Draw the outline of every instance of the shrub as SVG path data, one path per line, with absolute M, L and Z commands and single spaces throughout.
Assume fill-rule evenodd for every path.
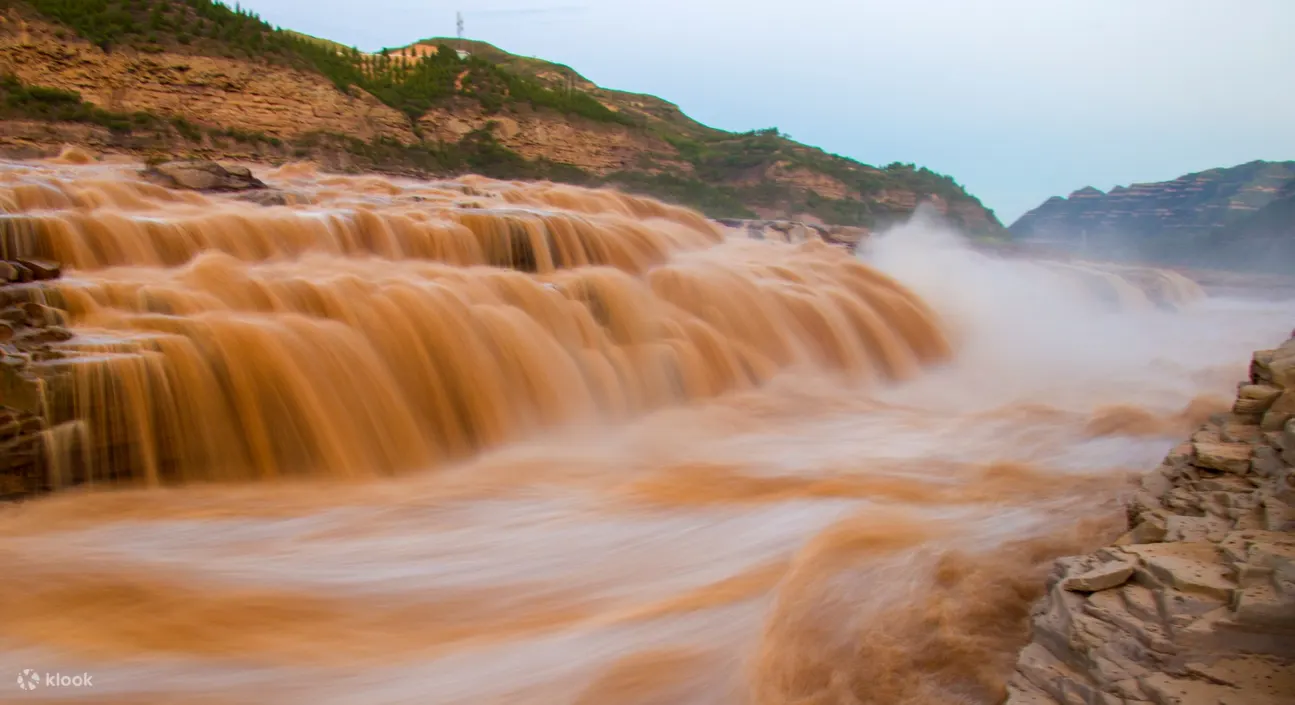
M 0 117 L 18 118 L 98 124 L 116 132 L 129 132 L 138 128 L 160 128 L 164 122 L 150 113 L 138 112 L 127 114 L 104 110 L 82 100 L 80 94 L 76 92 L 40 86 L 26 86 L 13 75 L 2 75 L 0 79 Z

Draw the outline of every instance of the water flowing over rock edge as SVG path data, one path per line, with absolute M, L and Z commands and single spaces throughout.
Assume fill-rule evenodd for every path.
M 174 333 L 175 314 L 195 314 L 197 302 L 162 294 L 162 281 L 151 274 L 137 281 L 90 287 L 82 273 L 117 267 L 189 269 L 221 282 L 233 274 L 241 292 L 251 283 L 239 262 L 259 269 L 266 259 L 290 261 L 330 252 L 341 263 L 372 256 L 393 260 L 433 260 L 453 266 L 489 265 L 492 282 L 527 280 L 530 294 L 585 306 L 561 293 L 562 283 L 598 264 L 625 271 L 619 282 L 655 281 L 684 299 L 702 301 L 695 282 L 722 261 L 732 265 L 747 257 L 738 250 L 680 278 L 669 274 L 676 252 L 706 250 L 734 240 L 779 253 L 758 268 L 777 274 L 767 285 L 799 291 L 826 268 L 865 272 L 845 254 L 867 236 L 867 232 L 784 221 L 710 221 L 695 212 L 609 191 L 478 179 L 401 186 L 375 178 L 322 175 L 308 163 L 284 167 L 265 176 L 278 185 L 328 184 L 376 194 L 385 216 L 352 204 L 337 212 L 304 191 L 269 188 L 244 166 L 199 162 L 158 163 L 142 171 L 98 165 L 71 153 L 36 168 L 45 170 L 1 193 L 8 212 L 0 249 L 9 259 L 0 275 L 0 314 L 13 318 L 9 341 L 1 340 L 0 405 L 15 407 L 3 424 L 30 433 L 17 438 L 0 486 L 0 497 L 15 497 L 95 479 L 158 478 L 157 461 L 132 449 L 157 446 L 154 430 L 180 414 L 160 412 L 145 393 L 140 404 L 149 410 L 128 421 L 120 412 L 87 431 L 88 410 L 121 405 L 96 403 L 139 376 L 135 361 L 158 351 L 125 341 L 69 340 L 92 315 L 120 311 L 99 324 L 118 327 L 122 314 L 142 323 L 153 339 Z M 1193 282 L 1173 272 L 1124 268 L 1114 273 L 1080 263 L 1051 263 L 1114 307 L 1172 307 L 1205 295 Z M 873 355 L 855 354 L 839 360 L 838 333 L 856 329 L 858 320 L 824 321 L 823 329 L 794 334 L 819 352 L 805 359 L 831 367 L 868 367 Z M 236 304 L 243 314 L 306 313 L 320 319 L 317 297 L 299 298 L 295 286 Z M 903 377 L 917 369 L 913 363 L 944 357 L 943 343 L 935 350 L 899 365 L 905 345 L 885 345 L 886 377 Z M 149 389 L 170 389 L 162 365 L 150 365 L 142 383 Z M 384 279 L 396 266 L 385 264 L 347 275 L 368 280 Z M 743 317 L 741 305 L 707 324 L 726 330 Z M 284 277 L 319 292 L 298 273 L 267 272 L 281 290 Z M 924 307 L 898 288 L 896 294 L 925 321 Z M 448 273 L 439 268 L 415 276 L 421 286 Z M 723 286 L 731 299 L 743 274 L 734 271 Z M 591 250 L 569 236 L 567 224 L 598 246 Z M 872 338 L 888 340 L 908 324 L 873 332 Z M 799 275 L 787 269 L 805 256 L 813 259 Z M 206 222 L 223 214 L 238 216 L 218 228 Z M 199 437 L 198 431 L 160 434 L 167 439 Z M 339 211 L 346 213 L 340 234 L 329 225 Z M 749 371 L 733 367 L 726 375 L 740 383 Z M 625 306 L 626 317 L 642 318 L 641 307 Z M 347 320 L 385 320 L 385 315 L 364 314 Z M 343 465 L 387 468 L 386 461 Z M 420 455 L 401 467 L 425 465 Z M 551 274 L 542 288 L 530 279 Z M 63 266 L 73 273 L 71 282 L 61 279 Z M 88 352 L 95 365 L 76 362 Z M 587 315 L 585 329 L 599 329 Z M 167 468 L 172 452 L 160 453 Z
M 5 219 L 0 252 L 6 259 L 0 279 L 0 312 L 6 337 L 0 340 L 0 420 L 35 434 L 15 440 L 23 452 L 7 456 L 0 497 L 12 497 L 96 480 L 159 479 L 153 449 L 204 437 L 229 413 L 197 414 L 190 429 L 151 433 L 156 423 L 167 426 L 183 412 L 155 407 L 175 386 L 165 341 L 181 342 L 169 329 L 139 334 L 133 323 L 96 318 L 111 311 L 172 327 L 194 320 L 189 305 L 160 304 L 135 282 L 123 298 L 93 284 L 107 269 L 148 278 L 264 266 L 310 269 L 271 275 L 278 293 L 236 304 L 219 315 L 246 331 L 269 330 L 292 339 L 294 325 L 355 338 L 350 344 L 320 344 L 317 349 L 364 351 L 371 378 L 384 381 L 343 395 L 350 400 L 377 395 L 411 404 L 391 422 L 410 431 L 427 399 L 445 399 L 435 416 L 465 431 L 436 427 L 389 440 L 354 403 L 329 406 L 353 418 L 340 427 L 367 428 L 365 440 L 331 444 L 336 428 L 301 447 L 371 448 L 399 460 L 352 458 L 343 466 L 382 473 L 421 467 L 492 444 L 490 429 L 506 416 L 523 426 L 579 420 L 662 405 L 762 382 L 780 367 L 802 364 L 852 368 L 898 377 L 915 371 L 928 352 L 889 342 L 921 328 L 946 353 L 937 325 L 921 304 L 898 288 L 860 319 L 836 308 L 881 283 L 894 284 L 806 228 L 784 228 L 746 237 L 728 238 L 721 227 L 696 212 L 606 190 L 476 180 L 398 185 L 375 178 L 321 177 L 309 165 L 276 170 L 277 181 L 341 184 L 328 208 L 294 194 L 272 209 L 213 192 L 268 188 L 245 167 L 207 162 L 166 163 L 141 172 L 65 159 L 14 166 L 14 185 L 0 190 Z M 289 290 L 350 285 L 370 290 L 327 297 L 346 307 L 358 300 L 402 310 L 419 298 L 450 310 L 410 312 L 410 324 L 393 328 L 419 336 L 447 327 L 458 330 L 453 339 L 410 341 L 385 348 L 397 358 L 375 359 L 363 322 L 393 321 L 392 312 L 367 311 L 341 321 Z M 268 378 L 252 390 L 254 408 L 296 409 L 255 426 L 295 428 L 313 413 L 290 403 Z M 423 392 L 406 394 L 389 382 L 386 366 L 416 349 L 416 367 L 437 377 Z M 223 242 L 185 234 L 186 223 L 228 211 L 239 213 Z M 762 311 L 757 324 L 724 343 L 721 330 L 743 325 L 741 314 L 723 314 L 711 301 L 744 298 L 741 289 L 774 307 L 748 300 L 733 311 Z M 316 374 L 288 395 L 312 407 L 323 379 L 351 380 L 355 375 Z M 545 392 L 561 419 L 531 408 L 538 379 L 566 379 Z M 523 348 L 537 350 L 560 369 L 526 375 Z M 846 288 L 813 286 L 830 271 L 866 275 Z M 219 400 L 240 386 L 218 370 L 208 394 Z M 135 388 L 144 410 L 134 418 L 120 393 Z M 492 394 L 493 420 L 466 412 Z M 555 198 L 527 204 L 512 197 L 541 190 Z M 496 368 L 474 383 L 464 381 L 483 361 Z M 743 342 L 773 333 L 778 351 Z M 321 259 L 350 273 L 315 271 L 308 262 Z M 324 466 L 302 456 L 291 465 L 308 473 Z M 252 372 L 263 367 L 245 356 L 230 369 Z M 337 213 L 359 220 L 335 232 L 331 224 Z M 437 448 L 461 436 L 467 445 L 444 455 Z M 314 233 L 294 246 L 293 228 L 303 225 Z M 724 367 L 720 384 L 696 365 Z M 731 256 L 699 256 L 715 246 L 735 249 Z M 674 298 L 698 300 L 698 313 L 688 313 Z M 456 356 L 467 368 L 445 368 L 442 355 Z M 271 439 L 271 455 L 297 452 Z M 229 457 L 229 444 L 217 444 L 210 458 Z M 909 317 L 910 306 L 918 319 L 887 325 L 888 316 Z M 825 319 L 812 311 L 819 300 L 833 310 Z M 297 368 L 319 356 L 292 353 Z M 267 349 L 263 342 L 230 348 L 246 352 Z M 142 387 L 135 382 L 140 365 L 149 370 Z M 247 291 L 247 279 L 221 291 Z M 393 199 L 409 187 L 422 195 Z M 877 342 L 881 358 L 862 351 Z M 724 296 L 695 289 L 725 288 Z M 551 229 L 545 218 L 565 219 Z
M 1265 705 L 1291 702 L 1295 695 L 1295 485 L 1295 343 L 1295 336 L 1277 348 L 1255 352 L 1248 380 L 1240 384 L 1232 413 L 1218 415 L 1168 454 L 1160 466 L 1143 477 L 1128 506 L 1129 531 L 1110 546 L 1091 554 L 1057 559 L 1047 582 L 1046 594 L 1032 609 L 1030 643 L 1021 651 L 1008 690 L 1007 705 L 1105 705 L 1245 702 Z

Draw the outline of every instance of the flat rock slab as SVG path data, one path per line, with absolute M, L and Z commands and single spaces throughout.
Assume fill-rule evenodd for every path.
M 1081 574 L 1064 579 L 1061 584 L 1063 589 L 1078 592 L 1096 592 L 1113 588 L 1122 585 L 1132 577 L 1134 570 L 1134 564 L 1122 561 L 1104 564 Z
M 1241 590 L 1234 602 L 1234 619 L 1237 623 L 1270 630 L 1281 630 L 1289 634 L 1289 638 L 1295 640 L 1295 596 L 1284 595 L 1270 584 L 1258 583 Z
M 1263 434 L 1258 425 L 1258 418 L 1254 416 L 1254 423 L 1227 422 L 1220 428 L 1220 437 L 1224 442 L 1233 443 L 1244 443 L 1248 445 L 1254 445 L 1262 441 Z
M 20 265 L 30 272 L 33 280 L 47 280 L 56 279 L 61 276 L 61 265 L 57 262 L 45 259 L 20 257 L 15 260 L 16 264 Z
M 1169 517 L 1166 522 L 1166 541 L 1174 542 L 1183 541 L 1190 542 L 1219 541 L 1223 539 L 1231 527 L 1227 520 L 1215 516 L 1197 517 L 1191 517 L 1175 515 Z
M 1188 673 L 1216 683 L 1231 686 L 1246 692 L 1266 697 L 1284 697 L 1286 702 L 1295 702 L 1295 671 L 1279 659 L 1261 656 L 1239 656 L 1220 659 L 1210 664 L 1190 663 L 1185 666 Z
M 1269 695 L 1241 689 L 1236 687 L 1197 680 L 1180 679 L 1163 673 L 1158 673 L 1140 680 L 1144 692 L 1158 705 L 1291 705 L 1291 698 L 1279 695 Z
M 1193 443 L 1193 448 L 1195 456 L 1195 464 L 1200 467 L 1242 475 L 1246 474 L 1250 468 L 1250 461 L 1253 450 L 1252 446 L 1246 443 L 1218 443 L 1198 441 Z
M 1178 542 L 1121 546 L 1120 550 L 1136 557 L 1152 576 L 1164 584 L 1185 592 L 1207 595 L 1227 601 L 1237 586 L 1229 576 L 1230 569 L 1222 561 L 1219 549 L 1215 544 L 1199 542 Z

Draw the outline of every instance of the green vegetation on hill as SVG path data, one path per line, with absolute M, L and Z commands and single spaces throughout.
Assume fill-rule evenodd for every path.
M 369 142 L 342 135 L 311 133 L 289 144 L 276 137 L 234 128 L 215 128 L 199 126 L 179 117 L 164 118 L 147 112 L 122 113 L 105 110 L 83 100 L 79 93 L 42 86 L 26 85 L 13 76 L 0 74 L 0 119 L 85 123 L 106 128 L 116 135 L 157 135 L 172 134 L 193 143 L 218 147 L 228 142 L 281 149 L 283 156 L 309 157 L 317 150 L 345 152 L 364 161 L 370 169 L 405 169 L 435 173 L 476 173 L 503 179 L 546 179 L 568 183 L 596 183 L 596 179 L 580 169 L 546 160 L 528 160 L 506 148 L 493 136 L 493 125 L 471 132 L 455 143 L 423 143 L 409 145 L 382 138 Z
M 667 134 L 662 134 L 695 169 L 699 177 L 708 180 L 732 181 L 750 174 L 752 170 L 763 168 L 776 163 L 785 163 L 789 169 L 802 168 L 834 178 L 853 191 L 863 194 L 874 193 L 885 188 L 906 188 L 916 192 L 937 195 L 954 202 L 971 198 L 953 179 L 911 164 L 894 163 L 881 170 L 866 166 L 854 161 L 804 146 L 780 134 L 776 127 L 739 134 L 723 133 L 701 139 Z
M 678 150 L 680 157 L 693 165 L 694 179 L 648 179 L 617 176 L 615 180 L 654 195 L 681 198 L 712 213 L 713 204 L 732 202 L 748 205 L 792 212 L 809 213 L 829 223 L 876 225 L 903 215 L 867 198 L 888 189 L 906 189 L 918 194 L 939 196 L 950 203 L 980 202 L 965 192 L 952 178 L 909 164 L 894 163 L 880 170 L 797 143 L 772 128 L 737 134 L 714 131 L 687 136 L 660 129 L 659 134 Z M 770 167 L 787 172 L 800 171 L 831 177 L 852 194 L 844 198 L 828 198 L 811 189 L 798 189 L 789 182 L 766 178 Z M 742 217 L 739 210 L 725 209 L 719 217 Z
M 346 92 L 358 87 L 408 116 L 413 133 L 422 140 L 418 119 L 434 108 L 474 103 L 486 114 L 537 114 L 543 119 L 568 119 L 579 130 L 590 121 L 629 131 L 633 165 L 599 176 L 557 162 L 524 159 L 500 142 L 488 124 L 453 143 L 422 141 L 410 145 L 380 140 L 368 142 L 332 135 L 287 145 L 286 150 L 308 151 L 324 144 L 356 156 L 369 167 L 447 173 L 466 170 L 512 178 L 545 178 L 582 183 L 605 183 L 695 207 L 713 216 L 750 217 L 756 213 L 807 214 L 833 224 L 880 226 L 906 215 L 910 203 L 936 196 L 959 208 L 954 222 L 985 235 L 1002 231 L 996 219 L 952 179 L 910 164 L 893 164 L 880 169 L 800 144 L 773 128 L 736 134 L 704 126 L 687 117 L 677 106 L 655 97 L 600 88 L 567 66 L 511 54 L 481 41 L 438 39 L 420 41 L 413 52 L 407 47 L 368 55 L 338 43 L 271 26 L 253 12 L 213 0 L 0 0 L 0 7 L 29 8 L 108 51 L 170 52 L 263 62 L 318 73 Z M 279 148 L 278 139 L 232 125 L 200 126 L 149 116 L 119 116 L 69 97 L 25 93 L 8 86 L 7 111 L 41 119 L 98 123 L 119 132 L 157 122 L 193 141 L 218 138 L 263 142 Z
M 756 215 L 745 202 L 743 190 L 729 186 L 713 184 L 697 179 L 670 173 L 651 173 L 635 171 L 621 171 L 606 176 L 604 181 L 627 191 L 689 206 L 712 217 L 731 218 L 752 218 Z
M 292 33 L 276 31 L 254 14 L 209 0 L 29 0 L 28 4 L 40 13 L 69 27 L 79 35 L 107 51 L 124 46 L 147 52 L 187 46 L 193 52 L 242 58 L 259 58 L 306 67 L 310 65 L 308 58 L 300 55 L 298 44 L 320 46 Z
M 400 173 L 418 173 L 453 174 L 472 173 L 500 179 L 548 180 L 565 183 L 599 185 L 599 179 L 573 166 L 542 159 L 527 160 L 498 142 L 491 130 L 483 129 L 469 133 L 456 143 L 440 143 L 424 142 L 411 145 L 384 138 L 377 138 L 368 142 L 350 136 L 320 132 L 310 133 L 292 142 L 293 157 L 308 158 L 316 154 L 340 151 L 350 155 L 352 164 L 363 169 Z
M 259 133 L 253 133 L 232 128 L 214 129 L 200 127 L 181 117 L 163 117 L 144 111 L 125 113 L 105 110 L 83 100 L 79 93 L 49 87 L 26 85 L 12 75 L 0 74 L 0 119 L 19 119 L 93 124 L 104 127 L 115 133 L 128 134 L 140 131 L 158 132 L 173 129 L 185 139 L 198 140 L 205 135 L 230 137 L 242 142 L 258 142 L 279 143 L 278 139 Z
M 260 133 L 232 128 L 213 128 L 198 126 L 181 117 L 164 117 L 142 111 L 126 113 L 105 110 L 83 100 L 79 93 L 49 87 L 26 85 L 12 75 L 0 74 L 0 119 L 10 119 L 84 123 L 104 127 L 117 134 L 174 132 L 184 139 L 199 141 L 205 137 L 216 140 L 227 138 L 246 144 L 263 143 L 274 146 L 283 146 L 280 139 Z
M 27 86 L 11 75 L 2 75 L 0 79 L 0 117 L 11 119 L 25 119 L 90 123 L 100 125 L 119 132 L 128 132 L 134 128 L 152 126 L 160 121 L 148 113 L 138 113 L 131 115 L 107 111 L 82 100 L 79 93 L 40 86 Z
M 350 63 L 340 67 L 336 61 L 317 63 L 321 71 L 341 87 L 354 83 L 389 105 L 403 111 L 415 120 L 441 100 L 456 95 L 477 99 L 488 113 L 498 112 L 508 105 L 527 103 L 536 108 L 547 108 L 597 121 L 633 124 L 631 120 L 609 109 L 587 93 L 550 89 L 534 79 L 511 73 L 484 59 L 471 55 L 461 58 L 455 50 L 442 43 L 434 53 L 409 60 L 394 56 L 385 51 L 377 55 L 365 55 L 353 50 L 344 56 Z
M 283 29 L 284 33 L 295 38 L 319 45 L 335 52 L 349 51 L 352 48 L 334 41 L 316 37 L 291 30 Z
M 498 111 L 506 105 L 522 103 L 605 122 L 632 122 L 583 92 L 555 90 L 530 77 L 506 71 L 490 61 L 473 56 L 462 58 L 442 45 L 437 53 L 406 61 L 388 54 L 366 55 L 333 42 L 275 28 L 250 11 L 209 0 L 27 0 L 39 12 L 67 26 L 105 50 L 125 45 L 142 51 L 181 50 L 266 61 L 315 70 L 332 80 L 341 90 L 355 84 L 416 120 L 438 102 L 456 94 L 478 99 L 488 112 Z

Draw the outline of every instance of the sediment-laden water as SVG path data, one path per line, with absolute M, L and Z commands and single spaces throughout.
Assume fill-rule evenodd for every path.
M 0 691 L 0 699 L 138 703 L 759 703 L 996 703 L 1050 558 L 1095 547 L 1117 529 L 1125 475 L 1151 466 L 1190 429 L 1229 401 L 1250 352 L 1286 338 L 1291 303 L 1209 298 L 1172 273 L 988 258 L 921 221 L 870 240 L 858 254 L 825 245 L 739 239 L 690 212 L 616 194 L 473 179 L 443 183 L 323 175 L 296 165 L 263 174 L 296 205 L 270 207 L 144 185 L 122 165 L 7 164 L 0 176 L 5 248 L 63 261 L 69 269 L 50 294 L 78 335 L 45 364 L 55 480 L 66 490 L 0 511 L 0 673 L 93 673 L 92 688 Z

